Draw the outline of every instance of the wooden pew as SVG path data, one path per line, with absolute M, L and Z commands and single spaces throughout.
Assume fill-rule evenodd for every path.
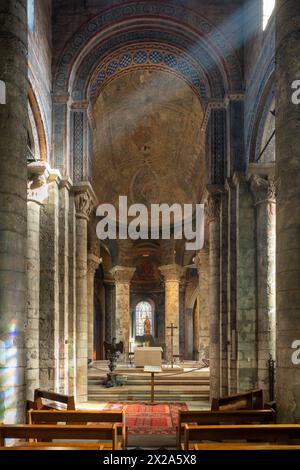
M 276 414 L 274 410 L 245 410 L 223 411 L 184 411 L 180 410 L 178 416 L 177 441 L 177 447 L 181 449 L 181 440 L 183 432 L 183 428 L 184 424 L 210 425 L 225 424 L 275 424 L 276 420 Z
M 57 444 L 54 446 L 47 446 L 47 444 L 42 446 L 40 446 L 36 444 L 32 445 L 31 444 L 24 447 L 23 446 L 5 447 L 0 447 L 0 451 L 14 451 L 23 450 L 40 451 L 44 450 L 49 451 L 49 450 L 58 451 L 67 450 L 71 451 L 84 450 L 94 450 L 98 451 L 100 450 L 104 450 L 103 446 L 99 444 L 99 445 L 96 444 L 87 446 L 86 444 L 74 444 L 71 446 L 65 447 L 67 446 L 60 446 Z
M 125 411 L 97 411 L 75 410 L 67 410 L 63 411 L 51 410 L 28 410 L 28 424 L 35 424 L 48 425 L 53 424 L 64 423 L 68 425 L 73 424 L 85 424 L 85 425 L 93 423 L 97 424 L 116 423 L 118 430 L 118 435 L 120 430 L 120 432 L 124 449 L 127 449 L 127 430 L 125 422 Z
M 0 451 L 14 451 L 23 450 L 40 451 L 44 450 L 48 451 L 51 450 L 56 451 L 67 450 L 71 451 L 78 450 L 94 450 L 98 451 L 101 450 L 105 450 L 103 445 L 97 444 L 93 444 L 88 445 L 86 444 L 82 444 L 78 443 L 80 444 L 74 444 L 70 445 L 67 447 L 63 445 L 61 445 L 61 446 L 57 444 L 54 446 L 41 445 L 41 446 L 36 444 L 24 446 L 4 447 L 0 447 Z
M 96 425 L 20 425 L 10 425 L 0 424 L 0 448 L 5 446 L 5 439 L 20 439 L 21 441 L 16 444 L 16 447 L 25 447 L 29 446 L 36 447 L 68 447 L 97 448 L 110 447 L 111 450 L 120 450 L 118 439 L 118 430 L 116 423 Z M 25 442 L 31 439 L 36 439 L 44 442 Z M 87 443 L 86 440 L 95 440 L 100 442 Z M 63 440 L 63 442 L 51 442 L 54 440 Z M 109 441 L 111 446 L 107 446 L 107 442 L 103 443 L 103 441 Z M 73 439 L 77 441 L 72 442 Z
M 211 411 L 240 410 L 238 409 L 258 410 L 264 408 L 263 393 L 263 389 L 254 389 L 246 392 L 240 393 L 233 395 L 225 397 L 219 398 L 212 398 Z
M 34 394 L 34 400 L 30 407 L 37 410 L 42 409 L 47 410 L 56 409 L 60 409 L 75 410 L 75 401 L 74 396 L 65 395 L 58 393 L 40 389 L 35 389 Z M 48 400 L 45 405 L 44 400 Z
M 255 450 L 253 451 L 266 450 L 270 451 L 279 450 L 300 450 L 300 445 L 277 444 L 257 443 L 202 443 L 200 444 L 194 444 L 194 450 L 205 451 L 216 451 L 220 450 L 222 451 L 226 450 L 233 451 L 237 450 L 240 451 L 248 451 Z
M 270 424 L 266 425 L 262 424 L 258 425 L 215 425 L 201 426 L 184 424 L 184 449 L 186 450 L 194 448 L 194 443 L 200 444 L 200 442 L 207 441 L 217 441 L 218 443 L 225 441 L 225 448 L 230 443 L 234 443 L 239 444 L 243 441 L 250 441 L 252 445 L 256 445 L 253 443 L 277 444 L 300 445 L 300 425 L 280 424 Z

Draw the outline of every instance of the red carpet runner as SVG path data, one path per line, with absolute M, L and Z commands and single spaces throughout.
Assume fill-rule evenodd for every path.
M 126 424 L 128 427 L 128 431 L 130 435 L 176 435 L 176 428 L 178 421 L 178 410 L 188 410 L 186 403 L 177 403 L 150 405 L 139 403 L 108 403 L 104 409 L 107 410 L 117 410 L 124 409 L 126 413 Z

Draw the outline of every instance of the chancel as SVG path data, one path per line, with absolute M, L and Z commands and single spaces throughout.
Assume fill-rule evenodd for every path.
M 85 440 L 101 434 L 97 449 L 136 447 L 204 448 L 209 440 L 226 448 L 225 426 L 231 424 L 231 446 L 274 444 L 300 445 L 300 373 L 298 345 L 300 338 L 300 117 L 299 94 L 300 0 L 84 0 L 0 0 L 0 424 L 0 448 L 21 436 L 21 445 L 48 446 L 58 434 L 68 442 L 78 435 L 83 448 L 89 448 Z M 111 207 L 115 224 L 103 237 L 100 233 L 110 216 Z M 152 215 L 158 207 L 168 211 L 153 224 Z M 196 216 L 199 206 L 204 214 L 203 225 Z M 193 249 L 191 233 L 202 242 Z M 135 233 L 127 230 L 134 217 Z M 138 223 L 145 212 L 147 224 Z

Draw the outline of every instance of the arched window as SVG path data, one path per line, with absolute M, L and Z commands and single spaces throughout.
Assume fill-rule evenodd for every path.
M 28 23 L 28 27 L 31 32 L 33 32 L 35 28 L 35 0 L 27 0 L 27 5 Z
M 154 337 L 153 330 L 154 332 L 153 325 L 154 327 L 153 316 L 153 308 L 151 303 L 147 301 L 141 301 L 136 305 L 135 314 L 135 324 L 136 336 L 143 336 L 144 334 L 144 322 L 147 316 L 149 318 L 151 325 L 151 333 Z
M 263 0 L 263 30 L 265 30 L 267 26 L 269 20 L 271 16 L 275 6 L 275 0 Z

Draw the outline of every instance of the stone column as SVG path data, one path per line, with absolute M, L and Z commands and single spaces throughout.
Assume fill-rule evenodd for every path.
M 75 196 L 72 190 L 69 196 L 69 247 L 68 251 L 69 255 L 68 263 L 69 283 L 69 295 L 68 310 L 69 312 L 68 323 L 68 393 L 72 395 L 76 396 L 76 322 L 76 219 Z
M 115 326 L 117 342 L 123 341 L 124 345 L 124 355 L 125 362 L 128 358 L 129 346 L 130 318 L 130 283 L 136 268 L 120 266 L 116 266 L 110 271 L 115 280 Z
M 89 254 L 88 257 L 87 291 L 88 307 L 88 359 L 93 361 L 94 343 L 94 283 L 95 273 L 101 263 L 101 259 L 93 254 Z
M 72 183 L 69 178 L 65 178 L 60 182 L 59 195 L 59 381 L 60 385 L 59 389 L 61 393 L 69 394 L 69 348 L 68 344 L 69 340 L 69 320 L 70 316 L 69 307 L 69 260 L 70 256 L 69 251 L 69 230 L 70 192 Z
M 276 214 L 275 191 L 274 179 L 265 178 L 254 174 L 251 178 L 251 187 L 254 197 L 256 208 L 257 251 L 257 291 L 258 313 L 257 333 L 258 343 L 258 387 L 264 390 L 265 401 L 269 399 L 269 386 L 268 361 L 270 353 L 275 360 L 276 332 L 276 292 L 275 288 L 276 268 Z
M 227 381 L 228 385 L 228 394 L 236 394 L 238 389 L 237 380 L 237 214 L 237 189 L 231 177 L 225 181 L 225 189 L 227 193 L 227 221 L 228 219 L 227 228 L 228 229 L 227 236 L 228 245 L 227 248 L 227 373 L 228 377 Z
M 40 387 L 52 390 L 59 391 L 59 186 L 61 179 L 60 172 L 56 170 L 49 170 L 49 175 L 47 181 L 47 197 L 41 210 L 40 221 L 40 302 L 39 335 Z
M 277 351 L 276 388 L 279 417 L 279 422 L 299 422 L 300 416 L 300 366 L 292 363 L 291 357 L 294 351 L 291 347 L 294 340 L 300 340 L 300 192 L 300 106 L 293 103 L 291 85 L 295 80 L 299 79 L 299 52 L 300 34 L 299 30 L 300 4 L 299 0 L 277 0 L 276 33 L 276 98 L 277 102 L 276 111 L 276 177 L 279 186 L 276 201 L 277 214 L 276 223 L 277 264 L 276 288 L 277 296 L 276 302 L 277 310 Z
M 228 194 L 226 190 L 223 190 L 221 195 L 220 212 L 220 288 L 220 390 L 221 396 L 228 396 L 228 342 L 229 338 L 228 333 Z
M 113 280 L 107 278 L 104 280 L 105 294 L 105 309 L 106 307 L 105 314 L 105 339 L 107 342 L 111 342 L 113 337 L 115 337 L 115 314 L 114 316 L 115 308 L 115 284 Z
M 30 178 L 28 189 L 27 208 L 27 320 L 25 328 L 26 364 L 26 396 L 27 400 L 33 400 L 34 389 L 39 388 L 40 384 L 39 373 L 39 332 L 40 310 L 40 209 L 44 200 L 47 196 L 46 180 L 44 176 L 45 168 L 45 163 L 31 163 L 28 167 L 28 171 Z
M 167 328 L 172 324 L 178 328 L 174 330 L 173 345 L 173 354 L 179 354 L 179 323 L 180 319 L 179 315 L 180 305 L 179 293 L 181 277 L 183 276 L 184 272 L 182 267 L 176 264 L 171 264 L 169 265 L 161 266 L 159 269 L 164 277 L 165 285 L 165 328 L 166 348 L 167 352 L 166 356 L 168 361 L 171 362 L 171 330 Z
M 209 224 L 209 314 L 210 320 L 209 324 L 210 342 L 209 350 L 210 370 L 210 394 L 211 398 L 218 398 L 220 395 L 220 193 L 212 191 L 208 196 L 206 207 L 206 214 Z
M 0 218 L 0 340 L 0 421 L 13 422 L 24 420 L 25 400 L 25 369 L 24 324 L 26 317 L 26 292 L 27 284 L 26 277 L 27 193 L 27 166 L 26 162 L 27 146 L 27 96 L 28 92 L 27 39 L 27 0 L 14 1 L 8 0 L 0 4 L 0 79 L 5 83 L 6 91 L 6 104 L 0 104 L 0 177 L 1 195 Z
M 88 354 L 88 312 L 87 289 L 87 226 L 90 214 L 95 203 L 95 196 L 89 183 L 83 183 L 74 186 L 75 195 L 76 217 L 76 345 L 77 367 L 77 401 L 82 402 L 87 401 L 87 376 Z
M 199 321 L 198 342 L 199 360 L 209 357 L 209 254 L 208 250 L 201 250 L 197 255 L 195 261 L 196 267 L 197 265 L 199 284 L 199 298 L 198 296 L 199 304 Z

